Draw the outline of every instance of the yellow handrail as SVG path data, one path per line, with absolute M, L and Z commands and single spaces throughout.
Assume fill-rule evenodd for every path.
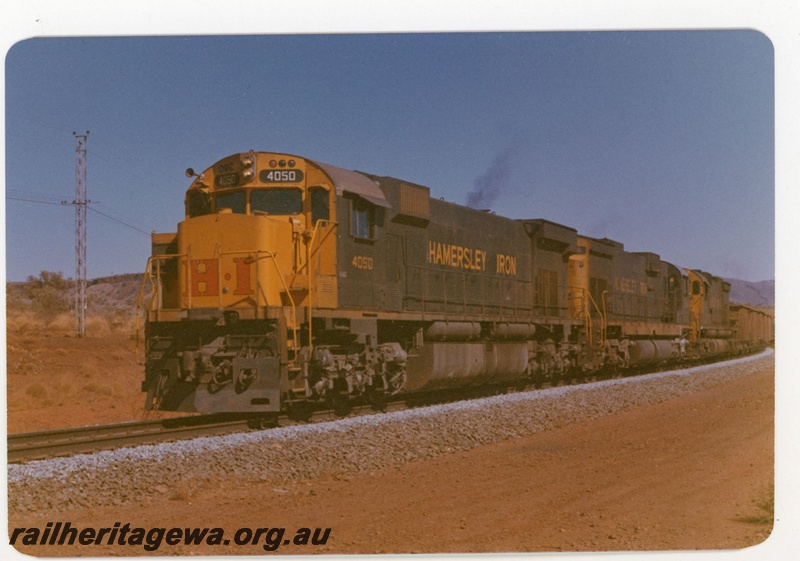
M 290 291 L 287 285 L 284 277 L 277 263 L 276 254 L 272 252 L 264 251 L 267 257 L 271 258 L 279 278 L 280 278 L 292 308 L 292 326 L 295 349 L 295 361 L 297 357 L 297 342 L 298 344 L 297 332 L 298 328 L 297 323 L 296 306 Z M 257 256 L 262 251 L 258 250 L 255 252 Z
M 584 288 L 578 287 L 572 287 L 568 289 L 574 295 L 570 298 L 580 298 L 581 303 L 580 307 L 583 314 L 587 329 L 587 342 L 590 347 L 593 343 L 593 323 L 591 315 L 591 307 L 584 304 L 587 300 L 594 308 L 600 317 L 601 321 L 600 329 L 601 345 L 605 344 L 607 329 L 607 314 L 605 308 L 605 296 L 608 291 L 602 292 L 603 304 L 603 310 L 601 310 L 589 291 Z
M 306 266 L 307 270 L 308 282 L 307 309 L 308 339 L 309 356 L 313 349 L 312 328 L 312 288 L 313 284 L 312 269 L 311 265 L 312 261 L 312 248 L 318 233 L 322 227 L 335 226 L 337 223 L 321 219 L 315 223 L 311 238 L 307 246 Z

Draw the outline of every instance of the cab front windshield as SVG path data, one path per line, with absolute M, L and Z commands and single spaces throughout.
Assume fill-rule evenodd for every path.
M 302 190 L 294 188 L 257 189 L 259 190 L 229 192 L 216 194 L 215 199 L 216 212 L 227 209 L 236 214 L 246 214 L 248 210 L 247 198 L 249 193 L 249 214 L 281 215 L 296 215 L 302 213 Z
M 293 215 L 302 213 L 302 195 L 300 189 L 284 188 L 267 189 L 252 191 L 250 205 L 252 214 L 263 213 L 273 215 Z

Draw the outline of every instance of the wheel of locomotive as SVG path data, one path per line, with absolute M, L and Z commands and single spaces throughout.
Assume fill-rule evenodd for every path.
M 250 429 L 257 430 L 263 430 L 269 428 L 273 428 L 278 426 L 278 413 L 266 413 L 252 416 L 247 419 L 247 424 Z
M 369 386 L 367 393 L 367 398 L 373 410 L 375 411 L 386 412 L 388 401 L 387 393 L 382 389 Z
M 330 392 L 328 396 L 327 400 L 330 407 L 337 416 L 344 417 L 348 415 L 352 410 L 352 404 L 348 395 L 335 392 Z
M 291 420 L 302 422 L 309 422 L 313 413 L 313 405 L 307 401 L 297 401 L 288 405 L 288 415 Z
M 339 380 L 341 381 L 336 382 L 333 388 L 328 391 L 325 397 L 327 404 L 337 416 L 343 417 L 348 415 L 352 410 L 353 406 L 348 393 L 347 390 L 346 382 Z

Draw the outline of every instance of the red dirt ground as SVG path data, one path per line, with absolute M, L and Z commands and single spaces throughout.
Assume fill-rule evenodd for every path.
M 78 338 L 71 334 L 53 330 L 49 333 L 8 331 L 7 336 L 7 433 L 17 433 L 98 424 L 115 423 L 145 419 L 144 396 L 139 389 L 145 368 L 137 363 L 136 341 L 128 333 L 111 333 L 100 336 Z

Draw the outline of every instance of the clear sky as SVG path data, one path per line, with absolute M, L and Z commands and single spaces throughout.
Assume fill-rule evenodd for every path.
M 492 210 L 510 218 L 543 218 L 577 228 L 581 234 L 618 240 L 630 251 L 652 251 L 674 264 L 755 282 L 775 276 L 774 55 L 771 40 L 753 30 L 687 31 L 512 32 L 465 33 L 31 38 L 12 45 L 5 60 L 7 280 L 18 281 L 47 269 L 74 275 L 74 209 L 56 203 L 75 198 L 75 132 L 91 131 L 87 142 L 88 234 L 88 277 L 143 272 L 150 249 L 149 231 L 172 232 L 182 217 L 186 167 L 203 169 L 229 154 L 246 150 L 283 151 L 348 168 L 397 177 L 428 186 L 435 197 Z

